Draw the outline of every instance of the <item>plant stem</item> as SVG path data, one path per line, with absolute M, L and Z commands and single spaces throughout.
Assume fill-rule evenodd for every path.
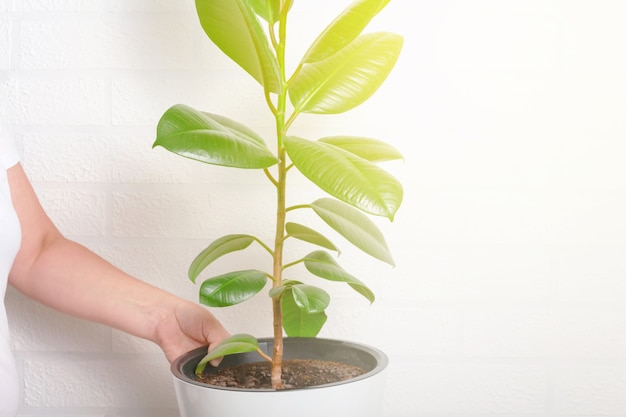
M 277 195 L 276 224 L 276 231 L 274 247 L 274 255 L 273 274 L 274 278 L 273 285 L 275 287 L 282 285 L 282 268 L 283 258 L 284 236 L 286 212 L 285 209 L 285 181 L 286 177 L 285 160 L 285 152 L 283 146 L 279 150 L 280 156 Z M 272 386 L 277 389 L 282 386 L 282 368 L 283 346 L 283 332 L 282 297 L 272 298 L 273 310 L 274 346 L 272 360 L 272 367 L 271 376 Z
M 262 358 L 271 363 L 272 361 L 272 357 L 271 357 L 264 352 L 260 349 L 257 349 L 257 352 Z
M 286 214 L 286 191 L 287 169 L 286 152 L 284 146 L 284 139 L 286 135 L 285 117 L 287 100 L 287 85 L 285 71 L 286 13 L 281 13 L 280 16 L 278 41 L 275 45 L 278 63 L 281 70 L 281 88 L 277 98 L 277 105 L 274 111 L 276 121 L 277 143 L 277 151 L 279 160 L 276 184 L 277 199 L 276 216 L 276 225 L 274 245 L 273 272 L 274 277 L 273 287 L 282 286 L 283 256 Z M 272 298 L 273 308 L 273 318 L 274 344 L 272 360 L 271 380 L 273 388 L 277 389 L 282 387 L 283 331 L 282 297 Z

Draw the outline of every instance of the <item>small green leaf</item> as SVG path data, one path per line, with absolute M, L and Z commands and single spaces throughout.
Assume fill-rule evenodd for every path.
M 309 314 L 300 308 L 295 301 L 291 291 L 286 291 L 282 298 L 283 322 L 283 327 L 286 333 L 290 337 L 315 337 L 319 332 L 327 320 L 327 315 L 323 312 Z
M 319 61 L 333 54 L 347 45 L 358 36 L 376 14 L 377 14 L 385 7 L 389 0 L 357 0 L 351 4 L 320 34 L 307 51 L 302 60 L 303 63 L 309 63 Z
M 289 88 L 289 97 L 296 113 L 336 114 L 348 111 L 361 104 L 374 94 L 387 77 L 395 65 L 403 44 L 403 37 L 392 33 L 372 33 L 360 36 L 347 46 L 324 60 L 304 65 L 293 81 Z
M 267 280 L 267 276 L 265 272 L 256 270 L 242 270 L 233 272 L 207 279 L 201 285 L 199 293 L 201 303 L 210 307 L 224 307 L 238 304 L 252 297 L 262 290 L 265 285 Z
M 298 285 L 293 285 L 291 288 L 294 300 L 300 309 L 309 314 L 323 312 L 328 306 L 330 302 L 330 297 L 327 292 L 320 288 L 309 285 L 300 284 Z
M 294 280 L 283 280 L 283 285 L 281 285 L 277 287 L 273 287 L 269 292 L 269 297 L 274 298 L 281 297 L 284 293 L 290 289 L 295 285 L 303 284 L 302 282 Z
M 392 257 L 383 235 L 374 223 L 365 215 L 353 208 L 334 199 L 323 198 L 317 200 L 311 204 L 311 208 L 332 228 L 354 245 L 366 253 L 376 258 L 393 266 L 395 265 Z
M 258 342 L 255 337 L 247 334 L 236 334 L 221 342 L 221 343 L 210 351 L 199 363 L 196 368 L 195 373 L 198 377 L 201 377 L 207 364 L 212 360 L 220 358 L 229 355 L 239 353 L 252 352 L 258 350 Z
M 214 241 L 197 256 L 192 262 L 188 271 L 188 275 L 191 281 L 195 283 L 197 276 L 211 263 L 222 256 L 232 252 L 242 250 L 248 247 L 256 238 L 252 236 L 239 234 L 230 235 L 224 236 Z
M 297 239 L 304 241 L 335 251 L 339 253 L 339 249 L 328 239 L 324 236 L 316 231 L 303 225 L 295 223 L 290 222 L 286 224 L 286 230 L 289 235 Z
M 202 27 L 212 42 L 236 63 L 258 81 L 268 91 L 276 93 L 280 90 L 279 86 L 280 72 L 277 60 L 270 46 L 264 31 L 256 18 L 255 11 L 249 1 L 243 0 L 216 1 L 212 0 L 196 0 L 196 9 Z
M 289 156 L 293 163 L 302 174 L 327 193 L 350 205 L 373 215 L 384 216 L 392 220 L 402 201 L 403 191 L 401 184 L 391 175 L 375 164 L 333 145 L 317 141 L 311 141 L 289 135 L 285 140 L 285 147 Z
M 342 268 L 338 264 L 327 252 L 321 251 L 315 251 L 305 257 L 304 263 L 308 271 L 315 275 L 328 280 L 348 283 L 352 288 L 373 303 L 375 299 L 373 292 L 362 282 L 352 275 L 348 273 Z
M 326 143 L 340 148 L 362 158 L 374 163 L 395 160 L 399 160 L 403 159 L 402 154 L 394 147 L 382 141 L 375 139 L 362 137 L 348 136 L 334 136 L 319 139 L 320 142 Z
M 179 104 L 171 107 L 164 113 L 157 126 L 157 138 L 152 147 L 161 146 L 178 155 L 209 164 L 240 168 L 259 169 L 268 167 L 276 164 L 278 160 L 265 144 L 262 138 L 248 128 L 236 122 L 225 117 L 198 111 L 188 106 Z

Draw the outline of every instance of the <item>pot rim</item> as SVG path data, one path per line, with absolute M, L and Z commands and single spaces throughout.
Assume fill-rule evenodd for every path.
M 279 390 L 268 388 L 243 388 L 218 386 L 199 381 L 186 373 L 183 369 L 185 365 L 192 361 L 199 362 L 206 353 L 207 346 L 194 349 L 178 357 L 171 363 L 170 370 L 174 378 L 185 383 L 209 389 L 231 391 L 254 392 L 284 392 L 316 389 L 348 384 L 370 378 L 386 369 L 389 362 L 387 355 L 381 350 L 375 347 L 362 343 L 337 339 L 318 338 L 285 337 L 285 351 L 287 355 L 287 344 L 296 344 L 300 343 L 322 345 L 354 352 L 358 352 L 374 362 L 374 366 L 361 375 L 342 381 L 312 386 Z M 270 352 L 273 345 L 273 338 L 258 338 L 259 348 Z M 235 358 L 247 355 L 253 355 L 257 357 L 257 362 L 261 360 L 257 352 L 230 355 L 229 358 Z M 285 359 L 296 358 L 294 357 L 286 357 Z M 220 366 L 225 365 L 223 360 Z

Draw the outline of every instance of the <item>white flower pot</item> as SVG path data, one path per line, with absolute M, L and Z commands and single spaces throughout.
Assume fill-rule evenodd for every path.
M 206 353 L 206 348 L 197 349 L 181 356 L 172 363 L 171 369 L 181 417 L 243 417 L 257 415 L 265 415 L 275 417 L 329 417 L 333 416 L 350 417 L 380 417 L 388 360 L 387 355 L 375 348 L 355 343 L 328 339 L 312 338 L 285 338 L 284 358 L 315 359 L 342 362 L 361 367 L 366 370 L 365 374 L 349 380 L 320 386 L 286 390 L 226 388 L 209 385 L 194 380 L 195 366 Z M 255 353 L 248 353 L 227 356 L 219 367 L 259 361 L 261 357 Z M 258 344 L 266 353 L 271 354 L 273 344 L 271 339 L 261 339 Z

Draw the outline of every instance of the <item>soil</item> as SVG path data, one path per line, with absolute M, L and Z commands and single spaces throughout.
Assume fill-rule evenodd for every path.
M 363 374 L 365 371 L 361 368 L 336 362 L 313 360 L 284 360 L 283 365 L 283 375 L 284 389 L 301 388 L 343 381 Z M 218 369 L 216 374 L 205 374 L 199 381 L 216 386 L 234 388 L 257 389 L 271 389 L 270 362 L 256 362 L 232 367 Z

